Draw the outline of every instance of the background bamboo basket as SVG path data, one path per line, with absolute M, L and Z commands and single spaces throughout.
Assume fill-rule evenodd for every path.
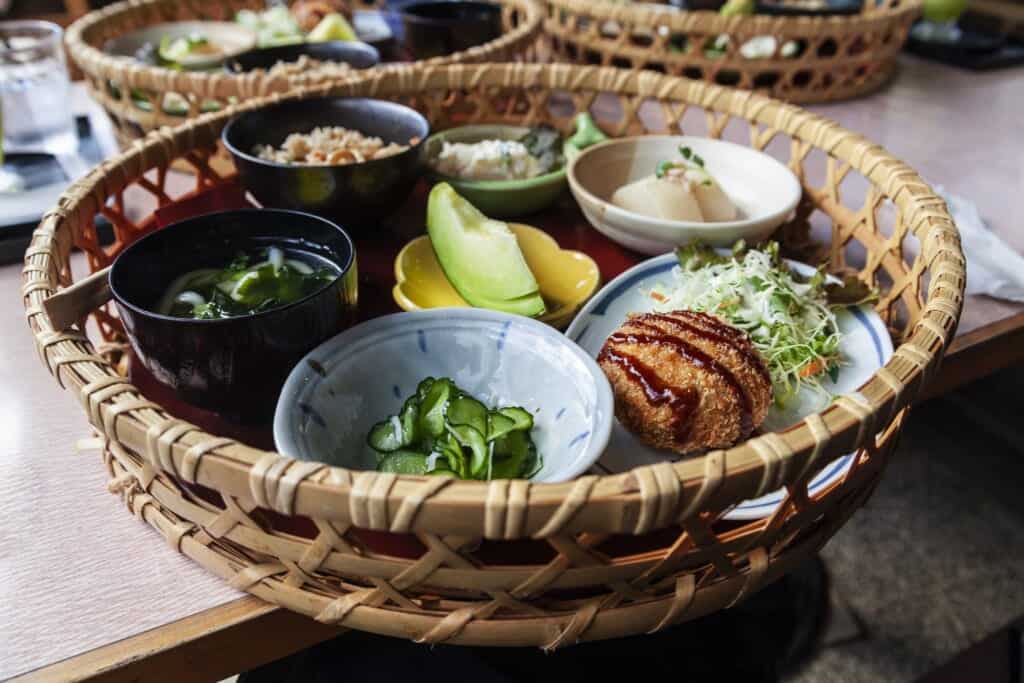
M 402 69 L 253 102 L 157 132 L 75 184 L 39 225 L 25 259 L 23 295 L 28 320 L 43 360 L 58 382 L 77 396 L 95 428 L 114 490 L 134 514 L 156 528 L 171 545 L 242 590 L 326 622 L 431 643 L 560 647 L 574 642 L 649 632 L 731 606 L 817 551 L 870 495 L 890 456 L 909 407 L 938 365 L 960 315 L 965 274 L 958 235 L 942 202 L 913 170 L 867 140 L 826 120 L 762 96 L 650 72 L 568 65 L 486 64 Z M 850 268 L 882 291 L 877 308 L 899 344 L 894 356 L 865 386 L 784 432 L 762 435 L 732 449 L 610 476 L 588 476 L 563 484 L 498 481 L 488 483 L 351 471 L 292 460 L 201 431 L 143 396 L 77 328 L 55 332 L 41 305 L 45 298 L 73 281 L 68 258 L 74 246 L 84 250 L 91 270 L 106 266 L 123 246 L 152 228 L 151 217 L 127 217 L 124 196 L 149 197 L 154 207 L 172 202 L 167 166 L 177 160 L 193 166 L 196 191 L 223 181 L 206 164 L 231 114 L 284 98 L 312 97 L 327 94 L 392 98 L 420 108 L 437 128 L 468 121 L 548 122 L 567 131 L 576 110 L 600 111 L 605 130 L 614 135 L 671 129 L 744 141 L 786 160 L 802 181 L 806 196 L 783 235 L 790 247 L 807 247 L 811 238 L 823 237 L 822 255 L 833 269 Z M 786 486 L 787 500 L 767 519 L 737 524 L 720 519 L 729 505 Z M 806 483 L 827 463 L 852 450 L 858 454 L 847 476 L 824 492 L 809 496 Z M 101 247 L 92 224 L 97 213 L 112 220 L 118 241 Z M 105 336 L 119 340 L 118 321 L 105 310 L 94 313 Z
M 171 21 L 199 20 L 231 21 L 239 9 L 265 9 L 266 0 L 125 0 L 86 15 L 67 28 L 66 43 L 70 56 L 84 74 L 91 94 L 104 108 L 113 121 L 116 134 L 122 146 L 162 126 L 175 126 L 202 113 L 221 109 L 229 103 L 292 89 L 298 84 L 309 85 L 321 80 L 314 74 L 304 74 L 296 78 L 269 77 L 265 74 L 242 74 L 184 72 L 153 66 L 107 55 L 102 48 L 109 39 L 143 27 Z M 420 62 L 426 65 L 453 63 L 514 61 L 529 56 L 541 32 L 543 9 L 537 0 L 501 0 L 504 34 L 494 41 L 464 51 Z
M 799 103 L 818 103 L 856 97 L 880 88 L 895 72 L 896 58 L 921 7 L 921 0 L 868 0 L 860 14 L 845 16 L 724 16 L 708 11 L 684 12 L 654 3 L 623 3 L 606 0 L 545 0 L 548 6 L 544 29 L 556 58 L 570 62 L 650 69 L 720 84 L 761 91 L 784 100 Z M 767 55 L 743 56 L 757 41 L 771 40 Z M 729 36 L 721 51 L 708 50 L 720 36 Z

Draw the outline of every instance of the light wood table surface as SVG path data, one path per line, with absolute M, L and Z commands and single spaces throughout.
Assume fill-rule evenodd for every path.
M 105 680 L 214 680 L 269 661 L 338 634 L 339 630 L 239 594 L 164 544 L 148 526 L 131 517 L 116 497 L 106 493 L 106 474 L 96 453 L 76 454 L 75 442 L 88 435 L 86 418 L 72 397 L 62 392 L 40 363 L 25 325 L 20 297 L 20 265 L 0 267 L 0 414 L 0 622 L 0 680 L 20 675 L 22 681 L 65 681 L 100 676 Z M 901 72 L 890 89 L 860 101 L 811 108 L 873 139 L 919 170 L 927 180 L 976 202 L 989 225 L 1013 247 L 1024 254 L 1024 235 L 1018 215 L 1024 203 L 1024 69 L 976 74 L 904 57 Z M 1024 359 L 1024 306 L 971 296 L 966 303 L 961 328 L 933 390 L 939 393 Z

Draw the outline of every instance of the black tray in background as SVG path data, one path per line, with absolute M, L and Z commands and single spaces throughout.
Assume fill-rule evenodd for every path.
M 968 11 L 957 24 L 962 30 L 962 40 L 952 44 L 918 40 L 911 31 L 906 44 L 906 51 L 926 59 L 969 70 L 982 71 L 1006 68 L 1024 64 L 1024 36 L 1005 35 L 1000 32 L 1000 22 L 997 18 Z
M 44 197 L 37 208 L 37 214 L 11 220 L 9 209 L 5 216 L 4 196 L 0 194 L 0 264 L 7 264 L 21 260 L 40 217 L 54 203 L 56 198 L 71 181 L 53 156 L 40 153 L 10 153 L 4 157 L 3 168 L 22 177 L 27 192 L 34 192 Z M 102 150 L 93 133 L 88 117 L 79 115 L 76 119 L 79 138 L 79 154 L 89 166 L 97 164 L 103 159 Z M 109 224 L 105 229 L 109 234 Z

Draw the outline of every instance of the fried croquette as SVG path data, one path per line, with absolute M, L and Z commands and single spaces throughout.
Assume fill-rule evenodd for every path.
M 623 425 L 650 446 L 683 454 L 707 449 L 727 447 L 747 437 L 765 418 L 773 398 L 770 375 L 763 360 L 745 333 L 708 314 L 688 311 L 633 315 L 607 339 L 598 357 L 598 362 L 609 379 L 616 399 L 616 416 Z

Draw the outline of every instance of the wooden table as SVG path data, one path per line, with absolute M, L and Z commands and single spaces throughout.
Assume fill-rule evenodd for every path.
M 19 266 L 0 267 L 0 317 L 11 329 L 0 338 L 0 406 L 6 419 L 0 438 L 0 594 L 3 598 L 0 679 L 22 674 L 22 681 L 66 681 L 101 675 L 108 680 L 213 680 L 268 662 L 341 632 L 238 593 L 161 542 L 148 527 L 129 516 L 117 498 L 104 493 L 106 476 L 95 453 L 75 455 L 75 441 L 88 434 L 85 415 L 48 375 L 37 358 L 22 319 Z M 921 171 L 926 179 L 975 201 L 991 227 L 1018 251 L 1024 252 L 1024 232 L 1015 230 L 1014 212 L 1024 194 L 1024 136 L 1018 113 L 1024 108 L 1024 71 L 970 74 L 906 57 L 896 83 L 887 91 L 861 101 L 813 108 L 870 137 Z M 961 328 L 932 392 L 941 392 L 1024 359 L 1024 306 L 971 296 L 966 303 Z

